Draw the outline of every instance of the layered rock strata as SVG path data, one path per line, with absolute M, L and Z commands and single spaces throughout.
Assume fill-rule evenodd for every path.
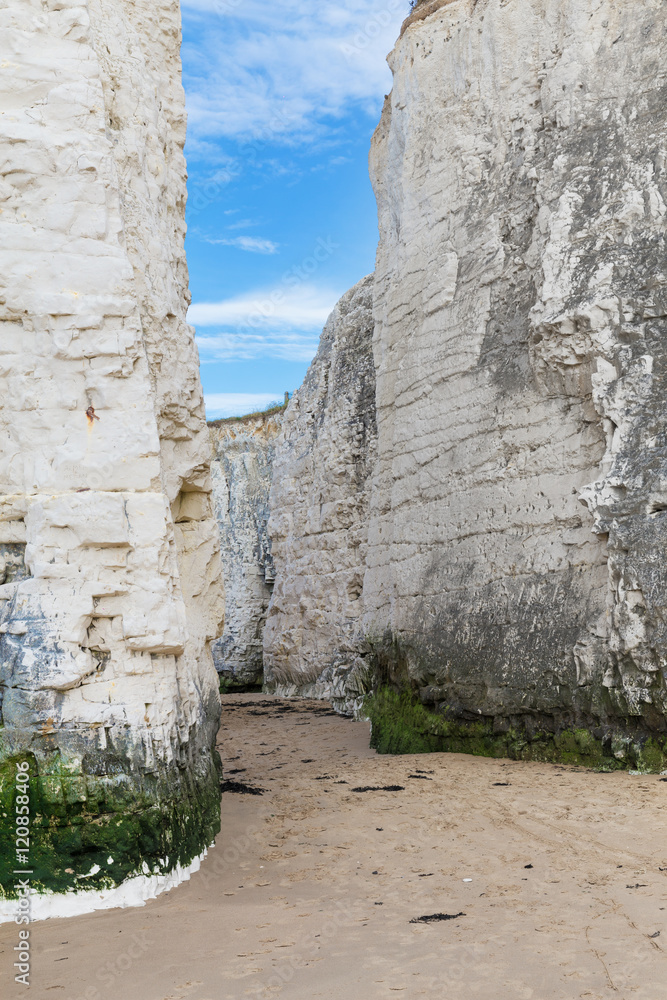
M 2 355 L 0 482 L 0 662 L 3 891 L 12 896 L 15 847 L 12 819 L 17 761 L 30 762 L 32 887 L 61 892 L 115 886 L 130 875 L 163 873 L 191 863 L 212 840 L 219 823 L 218 762 L 213 746 L 220 705 L 209 643 L 220 633 L 223 606 L 217 533 L 210 502 L 209 446 L 192 329 L 186 325 L 187 273 L 183 248 L 185 188 L 183 91 L 180 82 L 180 24 L 178 2 L 23 2 L 0 5 L 2 114 L 0 118 L 0 348 Z
M 270 522 L 278 578 L 265 634 L 265 660 L 277 689 L 331 695 L 327 672 L 352 663 L 372 663 L 377 677 L 419 695 L 422 705 L 382 696 L 372 711 L 376 744 L 385 749 L 407 744 L 397 735 L 401 725 L 434 737 L 426 746 L 577 759 L 618 766 L 664 767 L 667 725 L 667 574 L 662 556 L 667 540 L 667 438 L 664 426 L 667 277 L 664 272 L 667 183 L 664 158 L 667 8 L 658 0 L 623 6 L 607 0 L 436 0 L 415 6 L 389 59 L 395 79 L 371 147 L 371 172 L 378 203 L 380 238 L 373 292 L 373 365 L 363 360 L 363 386 L 343 362 L 339 379 L 329 375 L 351 347 L 339 330 L 344 308 L 329 322 L 320 353 L 288 413 L 276 458 Z M 361 436 L 353 459 L 348 431 L 362 424 L 373 431 Z M 372 330 L 366 316 L 358 327 L 364 359 Z
M 222 565 L 225 584 L 225 625 L 222 637 L 212 644 L 214 662 L 223 683 L 229 689 L 263 684 L 263 632 L 275 574 L 268 531 L 269 503 L 275 444 L 282 426 L 283 409 L 255 416 L 211 422 L 209 426 L 214 452 L 212 467 L 214 506 L 220 532 Z
M 366 670 L 360 629 L 361 597 L 367 554 L 367 528 L 369 521 L 369 478 L 376 455 L 375 374 L 372 351 L 372 278 L 364 278 L 338 302 L 324 329 L 318 350 L 302 386 L 291 399 L 284 416 L 282 432 L 277 442 L 271 491 L 269 530 L 277 575 L 264 634 L 265 683 L 268 689 L 279 693 L 328 698 L 345 711 L 355 706 L 363 693 Z
M 459 720 L 482 720 L 496 732 L 553 733 L 577 725 L 594 734 L 623 759 L 625 740 L 656 736 L 656 754 L 667 728 L 667 574 L 662 556 L 667 540 L 667 439 L 664 425 L 667 283 L 664 266 L 667 183 L 664 157 L 667 7 L 656 0 L 629 5 L 603 0 L 461 0 L 418 7 L 389 59 L 395 82 L 373 142 L 371 169 L 378 202 L 380 230 L 375 293 L 378 459 L 373 482 L 363 622 L 385 670 L 421 689 L 422 701 Z

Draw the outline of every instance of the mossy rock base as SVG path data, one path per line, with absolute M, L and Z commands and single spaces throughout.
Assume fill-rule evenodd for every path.
M 94 761 L 56 749 L 50 751 L 4 753 L 0 769 L 0 898 L 16 897 L 17 840 L 14 825 L 17 763 L 27 761 L 30 769 L 30 843 L 29 854 L 30 884 L 33 891 L 63 892 L 112 888 L 133 875 L 169 873 L 178 865 L 186 867 L 211 844 L 220 828 L 220 762 L 216 751 L 200 746 L 196 754 L 184 765 L 164 766 L 149 773 L 139 771 L 125 755 L 100 754 Z
M 251 683 L 239 681 L 231 677 L 222 674 L 219 679 L 219 690 L 220 694 L 248 693 L 260 693 L 264 690 L 261 682 L 255 683 Z
M 582 765 L 602 771 L 633 769 L 646 773 L 658 773 L 667 767 L 667 739 L 660 737 L 633 739 L 611 730 L 599 738 L 583 727 L 554 733 L 540 731 L 529 734 L 525 729 L 510 728 L 503 732 L 496 732 L 492 718 L 471 722 L 464 720 L 448 718 L 446 712 L 434 711 L 422 704 L 413 692 L 383 687 L 364 701 L 364 709 L 371 722 L 371 747 L 383 754 L 405 754 L 443 752 L 455 752 L 488 757 Z

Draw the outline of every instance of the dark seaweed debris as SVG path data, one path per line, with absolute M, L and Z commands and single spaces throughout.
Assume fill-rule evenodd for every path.
M 422 774 L 410 774 L 409 773 L 408 778 L 412 779 L 427 780 L 433 780 L 433 779 Z
M 372 791 L 396 791 L 405 790 L 404 786 L 396 785 L 389 785 L 385 786 L 361 786 L 353 788 L 352 791 L 358 793 Z
M 229 780 L 223 780 L 220 784 L 220 790 L 222 793 L 226 792 L 230 792 L 242 794 L 258 795 L 262 795 L 265 790 L 260 788 L 251 786 L 243 782 L 227 779 Z
M 439 913 L 428 915 L 424 915 L 410 920 L 410 923 L 417 923 L 421 922 L 425 923 L 450 920 L 454 920 L 466 915 L 463 911 L 456 914 L 451 914 Z
M 250 714 L 257 714 L 256 709 L 266 709 L 270 711 L 258 714 L 273 714 L 289 712 L 300 714 L 323 716 L 332 716 L 338 718 L 343 718 L 326 703 L 314 705 L 310 704 L 304 706 L 300 703 L 288 704 L 276 700 L 260 699 L 249 701 L 224 700 L 225 712 L 249 708 L 253 710 Z

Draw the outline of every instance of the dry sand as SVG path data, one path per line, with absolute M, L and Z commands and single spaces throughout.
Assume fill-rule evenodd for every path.
M 188 882 L 142 907 L 37 923 L 32 926 L 33 961 L 31 990 L 13 985 L 11 967 L 16 927 L 0 926 L 1 997 L 55 1000 L 235 1000 L 247 997 L 315 1000 L 431 997 L 456 1000 L 667 1000 L 667 785 L 658 777 L 592 773 L 584 769 L 441 754 L 381 758 L 368 748 L 368 725 L 332 715 L 323 704 L 242 695 L 224 697 L 220 745 L 227 777 L 266 789 L 262 796 L 227 792 L 223 796 L 223 830 L 199 872 Z M 453 920 L 412 924 L 411 919 L 436 913 L 463 914 Z M 396 784 L 404 790 L 355 792 L 355 787 Z

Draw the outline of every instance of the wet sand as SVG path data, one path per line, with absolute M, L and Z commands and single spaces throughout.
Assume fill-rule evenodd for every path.
M 284 1000 L 372 1000 L 399 996 L 483 1000 L 667 1000 L 667 784 L 658 777 L 592 773 L 584 769 L 443 754 L 383 757 L 368 748 L 368 725 L 332 715 L 322 703 L 279 700 L 260 695 L 225 696 L 219 742 L 227 779 L 264 789 L 264 794 L 223 793 L 223 829 L 202 867 L 188 882 L 142 907 L 34 923 L 30 932 L 33 954 L 30 990 L 12 983 L 17 927 L 0 926 L 0 997 L 47 1000 L 215 1000 L 280 997 Z M 456 918 L 413 924 L 412 919 L 437 913 Z M 353 791 L 357 787 L 400 785 L 401 791 Z

